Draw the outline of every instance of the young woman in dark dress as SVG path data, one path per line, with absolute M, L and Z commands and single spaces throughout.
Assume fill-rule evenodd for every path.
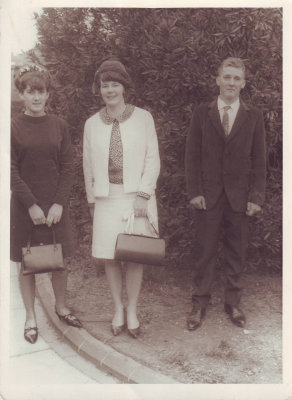
M 50 77 L 47 71 L 36 65 L 30 65 L 20 69 L 15 80 L 15 84 L 24 103 L 25 109 L 24 113 L 12 119 L 11 128 L 11 260 L 20 263 L 22 258 L 22 247 L 25 247 L 30 236 L 33 245 L 52 243 L 52 232 L 50 228 L 53 224 L 57 242 L 61 243 L 64 258 L 70 256 L 73 248 L 70 229 L 67 205 L 73 178 L 71 141 L 65 121 L 55 116 L 46 114 L 45 109 L 46 102 L 49 96 Z M 35 343 L 38 335 L 37 323 L 34 306 L 35 296 L 35 275 L 22 275 L 20 267 L 19 280 L 21 292 L 26 311 L 26 318 L 24 330 L 24 338 L 31 343 Z M 55 311 L 61 320 L 72 326 L 81 327 L 81 323 L 70 311 L 65 304 L 65 293 L 67 282 L 67 272 L 52 272 L 52 284 L 56 300 Z

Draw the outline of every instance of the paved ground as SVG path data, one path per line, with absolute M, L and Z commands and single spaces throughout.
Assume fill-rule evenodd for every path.
M 98 369 L 79 355 L 71 347 L 54 328 L 45 314 L 38 300 L 36 300 L 36 311 L 40 335 L 36 343 L 32 345 L 24 340 L 23 335 L 23 329 L 25 317 L 25 312 L 19 289 L 16 267 L 12 264 L 11 271 L 10 330 L 10 346 L 9 375 L 11 381 L 11 385 L 18 384 L 32 385 L 36 383 L 41 384 L 72 384 L 107 383 L 117 383 L 118 381 Z
M 46 399 L 69 400 L 84 398 L 88 400 L 143 400 L 158 399 L 181 400 L 194 398 L 218 400 L 218 393 L 224 394 L 224 400 L 235 399 L 260 399 L 263 394 L 263 385 L 246 385 L 242 391 L 232 390 L 228 386 L 208 385 L 155 385 L 112 385 L 94 385 L 100 383 L 120 383 L 117 379 L 98 370 L 95 365 L 80 356 L 79 348 L 74 350 L 66 339 L 67 327 L 61 335 L 56 328 L 56 320 L 54 315 L 45 314 L 39 301 L 36 304 L 40 334 L 39 340 L 35 345 L 31 345 L 23 340 L 24 310 L 18 287 L 16 270 L 12 268 L 11 285 L 10 354 L 8 370 L 5 375 L 9 377 L 9 382 L 5 382 L 13 389 L 13 397 L 2 396 L 6 400 L 41 400 Z M 106 356 L 112 356 L 116 349 L 125 350 L 133 356 L 142 349 L 151 353 L 157 347 L 161 348 L 161 343 L 156 343 L 151 350 L 147 343 L 147 326 L 144 319 L 153 318 L 142 310 L 142 314 L 144 325 L 142 337 L 136 341 L 128 338 L 126 334 L 114 339 L 107 334 L 110 317 L 110 302 L 103 290 L 103 275 L 95 275 L 85 271 L 92 284 L 92 289 L 88 282 L 78 290 L 74 292 L 72 277 L 75 275 L 72 269 L 69 285 L 68 301 L 77 308 L 77 304 L 84 310 L 82 304 L 94 295 L 98 304 L 105 308 L 104 320 L 94 324 L 101 329 L 99 334 L 101 342 L 93 338 L 84 330 L 72 330 L 83 335 L 82 348 L 85 338 L 91 338 L 102 346 L 108 344 Z M 146 300 L 152 292 L 149 301 L 157 303 L 159 299 L 167 299 L 167 310 L 171 307 L 180 308 L 177 300 L 170 302 L 174 293 L 178 294 L 178 286 L 157 285 L 149 280 L 141 296 L 145 300 L 144 309 L 147 305 Z M 263 283 L 263 291 L 257 289 L 256 298 L 267 303 L 267 309 L 274 314 L 280 311 L 279 297 L 280 289 L 279 279 Z M 141 379 L 165 379 L 160 375 L 149 375 L 150 370 L 118 353 L 118 357 L 113 360 L 122 375 L 130 364 L 136 368 L 130 374 Z M 168 367 L 163 372 L 170 372 L 177 368 L 177 363 L 186 360 L 181 360 L 182 354 L 177 353 L 174 340 L 179 334 L 175 328 L 169 335 L 174 339 L 169 341 L 168 348 L 173 356 L 173 360 L 168 359 Z M 278 385 L 272 386 L 265 393 L 265 400 L 283 399 L 288 400 L 289 389 Z M 209 355 L 209 367 L 214 364 L 219 356 L 228 367 L 231 351 L 220 343 L 220 347 L 216 354 Z M 46 297 L 51 286 L 47 274 L 43 274 L 38 283 Z M 85 325 L 93 323 L 91 316 L 92 310 L 88 303 L 84 320 Z M 273 331 L 274 339 L 279 347 L 279 317 Z M 190 368 L 196 372 L 192 366 L 179 364 L 179 369 L 185 372 Z M 217 298 L 211 308 L 211 314 L 217 310 Z M 161 365 L 159 363 L 151 366 L 159 372 Z M 72 302 L 73 291 L 75 294 L 77 302 Z M 81 294 L 83 294 L 83 303 L 78 303 Z M 199 336 L 203 334 L 205 342 L 206 338 L 203 328 Z M 244 333 L 248 337 L 252 332 L 248 331 Z M 152 330 L 156 320 L 151 321 Z M 275 372 L 280 361 L 277 359 Z M 255 342 L 252 351 L 257 350 Z M 271 351 L 271 342 L 267 346 Z M 278 378 L 282 375 L 278 369 Z M 203 369 L 208 372 L 206 364 Z M 268 288 L 270 295 L 266 296 Z M 156 297 L 156 290 L 160 290 Z M 173 324 L 177 324 L 176 317 Z M 259 350 L 263 356 L 263 349 Z M 271 360 L 271 353 L 267 358 Z M 30 392 L 26 391 L 29 385 Z M 79 277 L 76 282 L 81 282 Z

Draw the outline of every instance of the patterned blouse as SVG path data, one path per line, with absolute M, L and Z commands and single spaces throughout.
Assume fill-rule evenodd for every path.
M 127 103 L 125 110 L 120 116 L 114 118 L 110 117 L 107 112 L 106 107 L 100 110 L 100 116 L 103 122 L 108 125 L 113 124 L 111 134 L 109 153 L 109 165 L 108 163 L 109 181 L 110 183 L 119 184 L 123 184 L 123 150 L 119 124 L 130 118 L 136 106 Z

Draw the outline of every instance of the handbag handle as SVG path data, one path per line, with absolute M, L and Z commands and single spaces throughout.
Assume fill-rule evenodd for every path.
M 159 237 L 159 233 L 153 222 L 150 220 L 148 213 L 147 214 L 146 219 L 147 219 L 150 225 L 153 229 L 156 235 Z
M 130 233 L 130 235 L 133 231 L 134 221 L 135 217 L 135 213 L 134 212 L 130 212 L 132 213 L 123 219 L 126 219 L 127 221 L 127 223 L 125 231 L 126 233 Z M 152 221 L 149 217 L 149 215 L 147 212 L 146 218 L 148 222 L 153 229 L 158 238 L 159 237 L 159 233 L 157 229 Z
M 31 245 L 31 240 L 32 232 L 35 226 L 33 226 L 31 231 L 29 239 L 27 243 L 27 251 L 29 254 Z M 52 233 L 54 247 L 57 248 L 56 241 L 55 231 L 54 230 L 52 225 L 49 229 L 51 229 Z

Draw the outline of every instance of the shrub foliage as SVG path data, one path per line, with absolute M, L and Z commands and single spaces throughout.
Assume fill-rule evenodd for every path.
M 249 254 L 249 265 L 255 268 L 260 265 L 273 269 L 281 269 L 282 117 L 282 11 L 278 8 L 159 8 L 154 9 L 136 8 L 46 8 L 36 17 L 39 39 L 37 49 L 29 54 L 35 60 L 41 53 L 41 60 L 52 73 L 54 84 L 50 104 L 50 110 L 66 119 L 71 128 L 75 152 L 76 180 L 72 194 L 71 205 L 81 246 L 88 248 L 90 241 L 90 222 L 85 199 L 82 168 L 82 135 L 85 120 L 102 106 L 101 98 L 91 93 L 92 80 L 96 69 L 103 60 L 110 56 L 116 56 L 125 64 L 133 80 L 135 89 L 127 94 L 129 101 L 150 111 L 154 117 L 159 139 L 162 167 L 158 185 L 158 195 L 160 218 L 160 230 L 168 245 L 168 263 L 179 268 L 190 266 L 196 254 L 196 222 L 187 202 L 184 171 L 184 151 L 186 135 L 193 107 L 198 103 L 211 100 L 219 93 L 215 81 L 218 66 L 224 58 L 231 56 L 242 57 L 248 69 L 247 84 L 242 94 L 245 101 L 255 104 L 263 110 L 267 137 L 267 159 L 268 177 L 267 198 L 262 214 L 254 218 L 251 227 Z

